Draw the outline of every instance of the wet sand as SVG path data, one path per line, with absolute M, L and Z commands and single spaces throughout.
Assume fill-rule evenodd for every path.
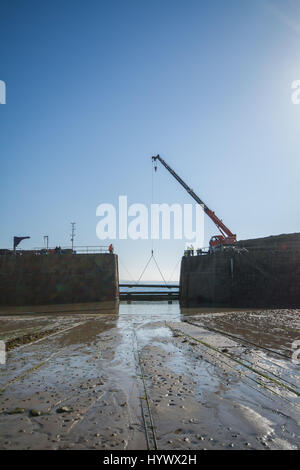
M 5 366 L 0 364 L 0 449 L 171 449 L 300 449 L 300 366 L 292 362 L 292 342 L 300 338 L 300 310 L 234 311 L 209 309 L 181 310 L 176 302 L 170 305 L 164 302 L 135 302 L 129 305 L 120 303 L 119 309 L 106 304 L 89 304 L 1 310 L 0 315 L 0 337 L 10 345 Z

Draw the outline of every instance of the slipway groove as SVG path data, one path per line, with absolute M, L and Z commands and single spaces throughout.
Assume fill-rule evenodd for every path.
M 0 388 L 0 394 L 4 391 L 11 385 L 27 376 L 31 373 L 45 365 L 60 353 L 60 351 L 56 351 L 58 352 L 52 354 L 46 359 L 42 361 L 30 368 L 25 371 L 21 374 L 15 377 L 8 382 Z M 76 324 L 72 326 L 48 335 L 44 337 L 30 343 L 25 344 L 14 349 L 19 351 L 24 348 L 35 344 L 50 338 L 64 333 L 73 329 L 86 323 L 87 322 L 82 322 Z
M 221 351 L 221 350 L 210 344 L 192 336 L 179 329 L 171 327 L 172 326 L 168 325 L 171 330 L 175 333 L 195 341 L 201 345 L 216 352 L 234 362 L 240 365 L 254 373 L 259 376 L 271 382 L 284 389 L 289 391 L 298 397 L 300 396 L 300 393 L 294 389 L 271 377 L 254 369 L 253 367 L 249 366 L 242 361 L 234 357 L 230 354 Z M 246 376 L 250 379 L 254 380 L 258 384 L 286 401 L 293 407 L 300 409 L 300 407 L 292 402 L 282 395 L 276 392 L 265 384 L 248 376 Z M 231 366 L 232 369 L 236 370 L 235 368 Z M 213 356 L 215 360 L 217 358 Z

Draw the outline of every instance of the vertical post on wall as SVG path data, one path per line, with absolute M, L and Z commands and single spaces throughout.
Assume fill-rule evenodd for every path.
M 44 237 L 44 243 L 46 244 L 46 248 L 48 252 L 49 244 L 49 237 L 50 236 L 46 235 Z
M 73 252 L 74 245 L 75 231 L 75 227 L 76 223 L 74 222 L 71 223 L 72 228 L 71 235 L 72 250 Z

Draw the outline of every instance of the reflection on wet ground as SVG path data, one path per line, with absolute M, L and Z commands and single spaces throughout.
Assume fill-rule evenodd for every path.
M 0 366 L 0 447 L 4 449 L 87 449 L 222 449 L 227 448 L 294 449 L 299 447 L 300 402 L 299 382 L 299 365 L 292 363 L 292 342 L 299 338 L 300 310 L 266 310 L 262 311 L 223 309 L 180 309 L 178 303 L 156 302 L 134 302 L 117 305 L 106 303 L 2 309 L 0 313 L 0 338 L 10 344 L 6 364 Z

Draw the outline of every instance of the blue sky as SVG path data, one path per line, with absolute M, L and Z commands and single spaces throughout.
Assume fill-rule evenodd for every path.
M 300 107 L 291 103 L 291 82 L 300 78 L 299 40 L 300 36 L 300 3 L 295 0 L 275 0 L 181 1 L 173 0 L 131 1 L 58 0 L 32 1 L 2 0 L 0 7 L 0 77 L 7 85 L 7 104 L 0 106 L 1 171 L 0 176 L 0 247 L 11 247 L 13 235 L 30 235 L 31 239 L 23 242 L 23 248 L 42 246 L 45 233 L 49 235 L 51 245 L 69 245 L 72 220 L 77 223 L 76 245 L 102 245 L 96 236 L 96 207 L 103 202 L 117 204 L 119 195 L 127 195 L 129 203 L 151 204 L 151 155 L 159 153 L 223 220 L 240 239 L 300 231 L 299 212 L 300 199 L 299 184 L 300 165 L 299 152 Z M 124 265 L 134 278 L 138 276 L 150 255 L 151 241 L 114 241 L 121 262 L 120 278 L 128 278 Z M 160 166 L 154 182 L 156 202 L 181 203 L 191 202 L 188 196 L 164 169 Z M 161 241 L 153 243 L 156 257 L 166 277 L 170 276 L 184 249 L 185 241 Z M 205 219 L 205 241 L 218 232 L 212 223 Z M 160 279 L 153 265 L 145 275 L 146 280 Z

